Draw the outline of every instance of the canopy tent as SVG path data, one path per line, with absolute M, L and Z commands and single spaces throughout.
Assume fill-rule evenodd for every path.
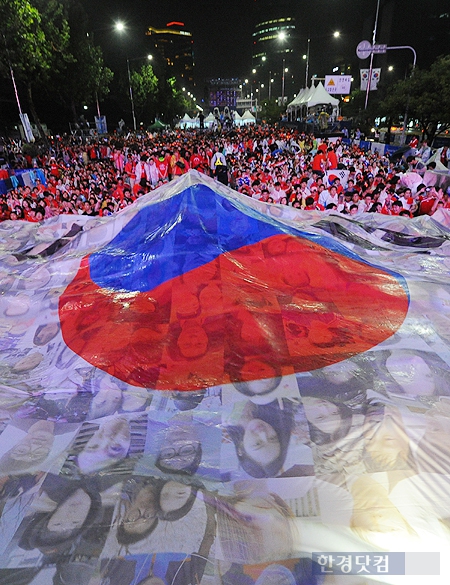
M 251 124 L 256 122 L 256 118 L 255 117 L 249 110 L 245 110 L 241 118 L 241 124 L 244 125 Z
M 156 120 L 154 123 L 149 126 L 149 130 L 151 131 L 155 131 L 162 130 L 168 127 L 167 126 L 167 125 L 163 123 L 159 120 Z
M 177 126 L 181 128 L 190 128 L 197 127 L 199 126 L 199 122 L 198 117 L 194 118 L 192 118 L 186 113 L 185 113 L 178 123 Z
M 234 125 L 237 126 L 241 126 L 245 124 L 245 122 L 243 122 L 242 117 L 237 111 L 233 111 L 232 115 L 233 117 Z
M 299 106 L 303 103 L 303 99 L 306 93 L 310 92 L 311 88 L 302 88 L 299 92 L 295 97 L 292 102 L 289 103 L 287 107 L 288 109 L 291 107 Z
M 306 102 L 314 91 L 316 87 L 312 86 L 311 87 L 302 89 L 300 91 L 291 103 L 288 105 L 286 110 L 288 115 L 291 119 L 297 119 L 299 110 L 301 112 L 303 107 L 304 107 Z
M 313 107 L 317 105 L 322 105 L 322 104 L 335 106 L 339 104 L 339 99 L 332 96 L 328 93 L 320 81 L 319 84 L 314 88 L 310 95 L 303 99 L 303 103 L 309 108 Z
M 212 112 L 210 112 L 206 117 L 204 120 L 204 123 L 205 127 L 211 127 L 215 122 L 215 118 Z
M 309 109 L 319 105 L 330 105 L 334 107 L 338 106 L 339 102 L 339 99 L 335 98 L 328 93 L 321 82 L 316 86 L 311 86 L 310 88 L 302 89 L 296 97 L 287 107 L 287 112 L 290 117 L 296 119 L 299 110 L 303 108 Z
M 111 583 L 125 585 L 154 581 L 179 585 L 253 584 L 302 585 L 317 583 L 408 585 L 424 584 L 423 571 L 441 577 L 427 584 L 450 584 L 450 564 L 445 562 L 450 547 L 450 296 L 448 230 L 434 217 L 405 218 L 372 213 L 354 218 L 331 212 L 309 212 L 249 198 L 195 171 L 190 171 L 111 216 L 61 215 L 39 223 L 3 221 L 0 225 L 1 344 L 0 427 L 1 512 L 0 583 L 10 585 Z M 346 578 L 329 579 L 322 569 Z

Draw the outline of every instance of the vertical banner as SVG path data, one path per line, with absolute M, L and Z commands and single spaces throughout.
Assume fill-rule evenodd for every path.
M 96 127 L 98 134 L 106 134 L 107 132 L 106 116 L 97 116 L 96 115 L 95 120 Z
M 377 90 L 378 83 L 380 79 L 381 68 L 373 68 L 370 83 L 370 91 Z M 366 91 L 370 73 L 370 69 L 360 69 L 361 82 L 360 89 L 362 91 Z
M 35 139 L 31 126 L 28 116 L 26 113 L 22 113 L 24 114 L 19 114 L 20 118 L 22 124 L 25 137 L 27 142 L 33 142 L 36 140 Z

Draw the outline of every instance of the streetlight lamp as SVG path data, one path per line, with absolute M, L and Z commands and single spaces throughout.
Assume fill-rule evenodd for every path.
M 305 76 L 305 86 L 307 89 L 308 85 L 310 63 L 310 51 L 311 37 L 307 36 L 307 52 L 301 57 L 306 61 Z M 279 41 L 289 40 L 289 38 L 303 38 L 296 35 L 291 35 L 284 33 L 286 32 L 281 31 L 277 37 Z M 312 37 L 314 39 L 326 38 L 331 36 L 335 38 L 340 38 L 341 36 L 340 31 L 333 31 L 335 32 Z M 285 61 L 283 58 L 283 72 L 282 93 L 284 99 L 284 85 L 285 75 L 284 75 L 287 71 L 284 65 Z

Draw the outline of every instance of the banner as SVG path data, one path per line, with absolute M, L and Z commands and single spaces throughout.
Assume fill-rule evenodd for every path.
M 372 73 L 370 85 L 370 91 L 376 90 L 379 82 L 381 72 L 381 68 L 373 68 Z M 361 80 L 360 89 L 362 91 L 366 91 L 368 83 L 370 73 L 370 69 L 360 69 Z
M 341 94 L 348 95 L 351 90 L 351 85 L 352 75 L 325 75 L 325 87 L 326 91 L 330 94 Z
M 28 142 L 34 142 L 35 138 L 33 133 L 29 119 L 28 114 L 24 113 L 19 115 L 22 124 L 24 135 L 25 140 Z
M 332 583 L 326 575 L 352 574 L 356 585 L 374 582 L 400 585 L 402 575 L 440 575 L 441 583 L 449 583 L 450 569 L 444 561 L 450 546 L 450 326 L 450 304 L 448 230 L 429 217 L 410 219 L 376 214 L 354 217 L 263 203 L 241 195 L 194 171 L 148 194 L 113 217 L 62 216 L 38 224 L 6 221 L 0 224 L 0 444 L 1 496 L 0 585 L 236 585 Z
M 106 116 L 95 116 L 95 122 L 98 135 L 99 134 L 106 134 L 107 132 L 107 127 Z

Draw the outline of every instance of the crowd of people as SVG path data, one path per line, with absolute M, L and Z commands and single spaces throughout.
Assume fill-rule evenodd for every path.
M 352 216 L 368 212 L 405 216 L 432 215 L 438 208 L 450 208 L 449 194 L 443 189 L 423 181 L 424 170 L 434 168 L 435 163 L 427 164 L 432 151 L 425 142 L 420 149 L 412 147 L 407 157 L 392 158 L 361 148 L 360 141 L 336 138 L 319 138 L 291 129 L 262 126 L 247 126 L 221 134 L 199 131 L 179 130 L 128 138 L 94 138 L 88 144 L 81 144 L 77 138 L 55 140 L 45 154 L 34 157 L 23 155 L 17 145 L 10 143 L 4 150 L 5 156 L 0 178 L 12 177 L 17 169 L 41 170 L 32 174 L 32 183 L 24 187 L 15 180 L 15 185 L 0 196 L 0 220 L 24 220 L 36 222 L 64 213 L 94 216 L 112 215 L 143 195 L 193 169 L 210 176 L 245 195 L 265 202 L 309 210 L 331 210 Z M 403 181 L 404 176 L 412 174 L 414 180 Z

